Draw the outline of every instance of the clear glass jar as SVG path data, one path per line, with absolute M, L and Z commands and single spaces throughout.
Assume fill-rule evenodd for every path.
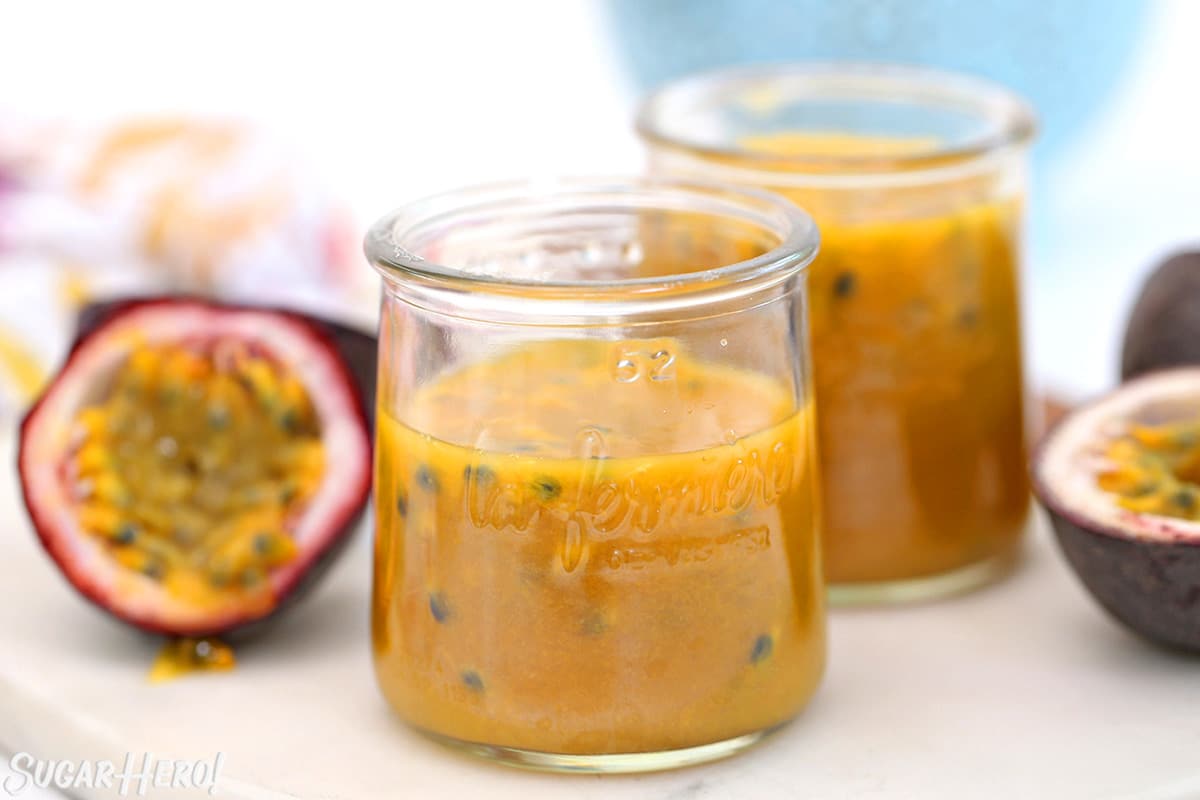
M 720 757 L 747 746 L 800 711 L 818 684 L 826 656 L 813 423 L 806 336 L 805 275 L 818 243 L 812 220 L 783 199 L 752 190 L 648 179 L 629 182 L 591 180 L 486 187 L 441 195 L 404 208 L 379 222 L 367 236 L 366 253 L 384 279 L 380 337 L 375 500 L 377 526 L 373 604 L 375 670 L 384 695 L 406 721 L 434 737 L 491 758 L 549 769 L 604 771 L 659 769 Z
M 822 249 L 811 270 L 810 305 L 824 503 L 825 569 L 833 602 L 884 602 L 933 597 L 965 590 L 1002 575 L 1014 561 L 1028 511 L 1018 287 L 1023 203 L 1033 116 L 1022 100 L 987 82 L 915 68 L 837 63 L 745 68 L 697 76 L 667 86 L 646 100 L 639 117 L 638 130 L 649 148 L 651 171 L 770 188 L 811 212 L 822 232 Z

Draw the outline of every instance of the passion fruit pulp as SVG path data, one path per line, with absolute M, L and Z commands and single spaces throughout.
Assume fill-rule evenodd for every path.
M 1153 373 L 1126 383 L 1110 395 L 1071 414 L 1047 436 L 1034 462 L 1034 489 L 1048 511 L 1061 549 L 1088 590 L 1114 618 L 1146 638 L 1177 648 L 1200 650 L 1200 368 L 1183 368 Z
M 81 332 L 63 368 L 25 419 L 20 433 L 19 466 L 27 509 L 43 545 L 71 583 L 98 606 L 143 629 L 180 636 L 225 635 L 275 613 L 320 571 L 348 538 L 365 507 L 370 485 L 370 443 L 366 398 L 335 337 L 351 338 L 348 331 L 294 312 L 170 297 L 108 304 L 83 314 Z

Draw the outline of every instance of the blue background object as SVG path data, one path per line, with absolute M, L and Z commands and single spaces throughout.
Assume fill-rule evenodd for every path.
M 1083 0 L 673 0 L 607 0 L 617 46 L 639 89 L 645 91 L 672 78 L 725 65 L 758 62 L 845 59 L 910 63 L 961 71 L 992 78 L 1019 92 L 1034 104 L 1040 121 L 1036 158 L 1051 158 L 1074 138 L 1103 104 L 1130 59 L 1147 17 L 1147 2 L 1136 0 L 1102 4 Z

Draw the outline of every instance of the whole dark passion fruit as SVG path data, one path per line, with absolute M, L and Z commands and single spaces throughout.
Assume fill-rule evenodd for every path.
M 1200 252 L 1180 252 L 1163 261 L 1144 283 L 1128 322 L 1123 346 L 1121 372 L 1123 381 L 1156 370 L 1180 366 L 1200 365 Z
M 97 306 L 81 316 L 81 331 L 68 360 L 22 424 L 18 459 L 26 506 L 39 538 L 68 580 L 88 599 L 119 618 L 146 630 L 180 636 L 227 634 L 273 614 L 313 579 L 349 536 L 366 505 L 371 475 L 371 442 L 367 416 L 370 337 L 298 313 L 177 298 L 155 298 Z

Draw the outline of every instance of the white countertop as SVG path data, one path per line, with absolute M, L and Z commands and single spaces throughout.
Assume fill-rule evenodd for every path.
M 238 670 L 151 686 L 144 678 L 157 643 L 107 620 L 74 595 L 56 573 L 16 508 L 15 488 L 6 480 L 0 498 L 5 534 L 0 540 L 0 749 L 30 752 L 44 759 L 122 759 L 127 751 L 195 760 L 225 753 L 220 796 L 243 798 L 601 798 L 995 798 L 1200 798 L 1200 661 L 1150 648 L 1111 623 L 1085 596 L 1044 531 L 1035 532 L 1024 567 L 1007 582 L 958 600 L 920 607 L 834 612 L 831 622 L 831 660 L 826 681 L 806 714 L 758 747 L 729 761 L 675 772 L 633 777 L 563 777 L 519 772 L 453 754 L 411 732 L 394 718 L 376 692 L 369 665 L 367 618 L 368 555 L 364 537 L 314 596 L 264 639 L 241 649 Z M 84 797 L 117 797 L 110 792 L 80 793 Z M 51 795 L 26 793 L 19 796 L 41 800 Z

